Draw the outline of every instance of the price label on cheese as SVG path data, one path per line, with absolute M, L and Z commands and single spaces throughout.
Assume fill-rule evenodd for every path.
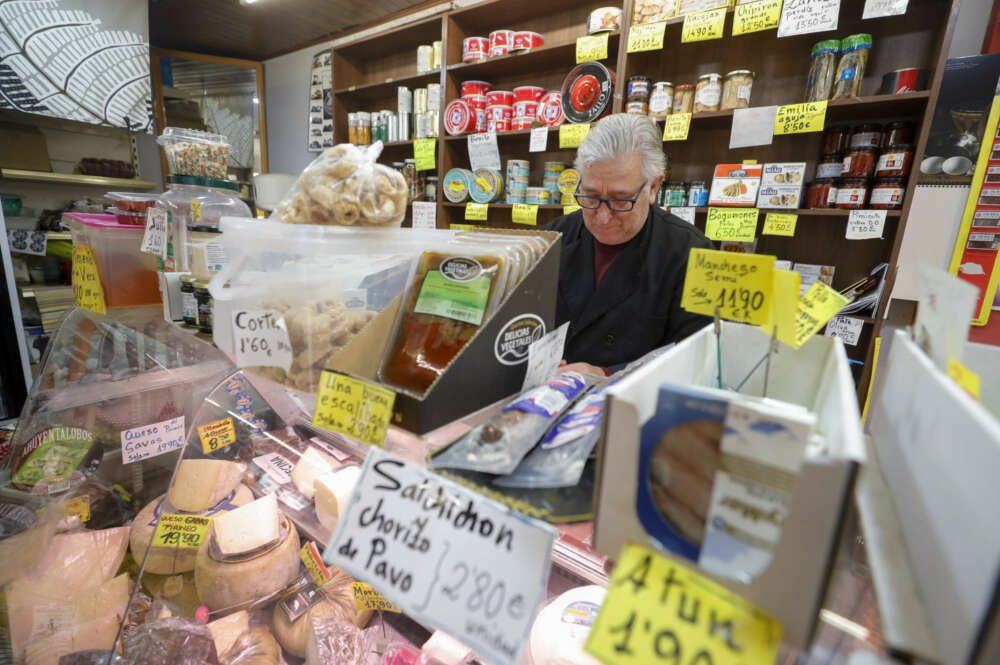
M 167 254 L 168 234 L 168 211 L 154 207 L 147 209 L 145 229 L 140 248 L 142 252 L 165 258 Z
M 538 204 L 513 204 L 512 211 L 512 223 L 531 225 L 537 225 Z
M 836 337 L 842 340 L 846 345 L 856 346 L 859 340 L 864 324 L 863 320 L 857 318 L 845 316 L 835 316 L 826 324 L 825 335 L 831 337 Z
M 583 209 L 578 205 L 563 205 L 563 214 L 568 215 L 578 210 Z
M 577 148 L 589 132 L 590 126 L 589 122 L 580 124 L 564 124 L 559 126 L 559 148 Z
M 437 142 L 435 138 L 426 138 L 422 139 L 415 139 L 413 143 L 414 155 L 417 171 L 436 169 L 436 164 L 435 151 Z
M 732 33 L 733 36 L 761 31 L 778 27 L 781 13 L 782 0 L 758 0 L 754 2 L 737 5 L 735 9 Z
M 710 239 L 721 241 L 752 242 L 755 237 L 759 211 L 755 208 L 746 209 L 710 207 L 707 214 L 705 235 Z
M 774 235 L 792 237 L 795 235 L 795 230 L 797 222 L 797 214 L 789 213 L 767 213 L 763 230 L 761 235 Z
M 724 31 L 724 24 L 727 11 L 726 6 L 721 8 L 686 15 L 683 24 L 681 42 L 687 43 L 722 38 Z
M 264 309 L 237 309 L 232 310 L 233 349 L 238 367 L 262 366 L 267 367 L 282 367 L 287 373 L 292 363 L 292 349 L 285 320 L 282 313 L 276 310 Z
M 300 558 L 314 583 L 318 587 L 322 587 L 332 576 L 328 569 L 321 559 L 319 552 L 315 543 L 311 541 L 307 541 L 299 551 Z
M 840 5 L 840 0 L 785 0 L 782 8 L 778 31 L 779 38 L 811 33 L 834 30 L 838 28 Z
M 465 209 L 464 219 L 474 221 L 483 221 L 487 220 L 488 208 L 488 204 L 483 204 L 471 202 L 467 202 Z
M 576 64 L 592 61 L 602 60 L 608 57 L 608 33 L 601 33 L 601 34 L 579 37 L 576 42 Z
M 401 610 L 394 604 L 376 591 L 369 585 L 362 582 L 354 582 L 352 586 L 355 601 L 356 609 L 360 611 L 385 611 L 397 613 L 401 613 Z
M 122 463 L 127 464 L 163 454 L 183 447 L 185 440 L 185 419 L 183 415 L 174 418 L 144 426 L 125 430 L 120 433 L 122 452 Z
M 197 429 L 203 450 L 206 455 L 225 448 L 237 442 L 235 430 L 232 418 L 228 417 L 221 420 L 199 426 Z
M 887 211 L 885 210 L 851 210 L 849 214 L 845 235 L 847 239 L 876 239 L 882 237 Z
M 819 132 L 824 129 L 827 101 L 820 101 L 778 106 L 775 120 L 774 135 L 783 135 L 801 133 Z
M 632 53 L 655 50 L 659 50 L 663 48 L 664 37 L 666 21 L 630 26 L 628 35 L 627 52 Z
M 160 515 L 151 545 L 155 547 L 172 547 L 182 549 L 198 549 L 206 537 L 211 524 L 211 518 L 188 514 L 179 514 L 165 513 Z
M 72 259 L 72 286 L 76 304 L 79 308 L 102 314 L 106 314 L 103 290 L 98 265 L 91 246 L 74 244 Z
M 948 362 L 948 374 L 955 382 L 975 399 L 980 400 L 980 376 L 964 366 L 953 357 L 949 357 Z
M 396 394 L 389 389 L 324 369 L 321 375 L 320 382 L 312 424 L 317 427 L 346 435 L 372 446 L 382 446 L 391 417 Z
M 800 297 L 797 310 L 795 340 L 794 347 L 799 348 L 835 315 L 850 302 L 847 298 L 822 282 L 817 281 Z
M 64 515 L 68 517 L 78 517 L 81 523 L 86 523 L 91 517 L 90 495 L 84 494 L 64 502 L 59 505 Z M 40 510 L 35 512 L 41 513 Z
M 589 633 L 585 650 L 605 665 L 636 665 L 650 663 L 675 663 L 687 665 L 770 665 L 775 662 L 782 633 L 781 623 L 746 600 L 689 567 L 642 546 L 629 544 L 624 546 L 610 577 L 607 595 Z
M 669 115 L 666 119 L 662 141 L 683 141 L 687 139 L 692 115 L 691 113 L 681 113 Z
M 704 249 L 692 249 L 690 253 L 683 290 L 681 306 L 687 311 L 713 316 L 717 306 L 720 317 L 756 325 L 766 324 L 770 315 L 775 256 L 752 254 L 742 254 Z
M 369 452 L 354 494 L 342 514 L 336 530 L 324 552 L 324 561 L 371 585 L 415 621 L 442 630 L 472 649 L 483 661 L 503 665 L 517 665 L 539 604 L 545 597 L 554 534 L 554 529 L 410 462 L 404 462 L 376 448 Z

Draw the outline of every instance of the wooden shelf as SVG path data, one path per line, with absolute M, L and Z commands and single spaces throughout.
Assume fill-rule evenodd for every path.
M 505 139 L 529 137 L 532 129 L 526 130 L 516 130 L 497 133 L 497 137 L 498 141 Z M 467 137 L 476 133 L 466 133 L 458 135 L 446 135 L 443 137 L 445 141 L 466 141 Z M 558 132 L 559 127 L 548 127 L 549 133 Z M 565 148 L 562 150 L 570 150 L 573 148 Z
M 336 90 L 332 94 L 351 101 L 357 100 L 374 99 L 390 96 L 395 93 L 395 89 L 399 86 L 412 86 L 416 84 L 437 82 L 440 74 L 440 68 L 429 72 L 394 78 L 390 77 L 382 81 L 362 85 L 350 86 Z
M 539 204 L 538 207 L 539 211 L 546 210 L 557 210 L 561 211 L 565 207 L 561 204 Z M 489 203 L 488 205 L 490 209 L 512 209 L 514 204 L 499 203 Z M 454 203 L 445 201 L 441 204 L 445 207 L 454 208 L 465 208 L 467 203 Z M 476 220 L 468 220 L 472 222 Z
M 488 0 L 453 10 L 449 15 L 468 30 L 477 30 L 488 36 L 490 31 L 504 27 L 511 27 L 517 29 L 538 29 L 533 26 L 525 24 L 536 18 L 545 17 L 564 11 L 582 9 L 585 17 L 588 13 L 587 9 L 595 9 L 602 6 L 620 6 L 622 3 L 572 0 Z M 582 22 L 580 36 L 586 35 L 586 25 Z M 477 31 L 468 34 L 479 34 Z
M 144 180 L 86 175 L 31 171 L 15 169 L 0 169 L 0 179 L 66 185 L 79 185 L 146 190 L 151 190 L 158 187 L 157 183 Z
M 557 67 L 565 67 L 567 72 L 575 65 L 576 41 L 547 45 L 522 53 L 517 53 L 476 62 L 449 64 L 446 72 L 472 79 L 481 78 L 487 79 L 519 73 L 534 71 L 541 71 Z M 603 63 L 610 69 L 614 70 L 614 62 L 620 40 L 620 33 L 609 34 L 608 57 Z
M 760 213 L 796 214 L 801 217 L 848 217 L 851 211 L 846 209 L 799 209 L 795 210 L 759 208 Z M 887 211 L 887 218 L 899 218 L 902 211 L 896 210 Z M 707 207 L 695 207 L 696 213 L 705 214 L 710 209 Z M 740 209 L 732 207 L 725 207 L 725 209 Z

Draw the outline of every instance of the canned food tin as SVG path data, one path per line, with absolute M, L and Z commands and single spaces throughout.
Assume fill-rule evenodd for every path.
M 620 29 L 621 9 L 617 7 L 603 7 L 593 10 L 589 15 L 587 24 L 588 28 L 588 34 L 593 34 L 601 32 L 617 31 Z
M 688 191 L 688 198 L 687 205 L 694 207 L 704 207 L 708 205 L 709 191 L 704 181 L 695 181 L 690 184 Z
M 628 100 L 645 100 L 649 98 L 651 88 L 649 76 L 633 76 L 628 78 L 626 87 Z
M 480 95 L 484 96 L 492 90 L 493 86 L 489 82 L 478 80 L 468 80 L 461 83 L 460 89 L 462 97 L 465 97 L 474 95 L 478 96 Z
M 442 40 L 437 40 L 432 43 L 432 49 L 433 53 L 432 60 L 432 70 L 440 69 L 442 61 Z
M 564 114 L 570 122 L 581 123 L 594 121 L 610 108 L 614 85 L 614 74 L 599 62 L 585 62 L 573 68 L 563 83 L 561 99 Z
M 925 90 L 927 87 L 928 75 L 929 73 L 927 69 L 912 68 L 905 68 L 890 72 L 883 75 L 879 94 L 897 94 Z
M 411 134 L 412 118 L 413 114 L 410 112 L 401 112 L 397 114 L 398 130 L 398 140 L 403 141 L 410 140 Z
M 488 38 L 475 36 L 477 37 L 468 37 L 463 40 L 463 53 L 462 58 L 463 62 L 474 62 L 484 60 L 489 57 L 489 53 L 490 43 Z
M 657 119 L 663 119 L 672 112 L 674 93 L 674 88 L 672 82 L 665 82 L 661 81 L 653 84 L 649 101 L 649 115 Z
M 441 105 L 441 87 L 439 83 L 430 83 L 427 87 L 427 111 L 440 111 Z
M 514 117 L 511 121 L 511 129 L 515 131 L 524 130 L 532 129 L 532 124 L 536 119 L 535 117 L 519 118 Z
M 545 175 L 553 174 L 557 175 L 563 172 L 566 168 L 563 162 L 552 161 L 548 161 L 543 164 Z
M 485 110 L 489 103 L 488 99 L 486 95 L 463 95 L 463 99 L 473 108 Z
M 505 202 L 508 204 L 522 204 L 526 203 L 526 189 L 523 188 L 519 189 L 513 189 L 508 187 L 505 193 Z
M 510 131 L 512 119 L 510 118 L 503 118 L 495 119 L 487 118 L 487 127 L 486 131 L 489 132 L 496 133 Z
M 566 169 L 558 176 L 558 187 L 560 192 L 565 195 L 572 195 L 576 190 L 580 177 L 579 172 L 575 169 Z
M 414 90 L 414 113 L 425 113 L 428 109 L 428 92 L 426 88 L 419 88 Z
M 477 123 L 477 118 L 476 109 L 473 109 L 465 100 L 459 99 L 450 101 L 445 110 L 445 116 L 444 123 L 446 131 L 451 135 L 457 135 L 473 131 Z
M 518 86 L 513 89 L 514 101 L 539 101 L 545 93 L 544 88 L 537 86 Z
M 411 113 L 413 109 L 412 105 L 413 101 L 412 93 L 408 87 L 401 86 L 397 88 L 397 112 L 402 113 Z
M 529 160 L 511 159 L 507 161 L 508 176 L 512 176 L 523 175 L 526 179 L 529 175 L 530 171 L 530 164 Z
M 475 115 L 475 132 L 480 133 L 485 133 L 487 130 L 487 114 L 485 109 L 475 108 L 473 111 Z
M 444 183 L 443 190 L 445 198 L 454 203 L 459 203 L 463 202 L 468 198 L 470 186 L 473 178 L 473 174 L 470 170 L 458 168 L 452 168 L 446 173 Z
M 647 115 L 649 110 L 649 104 L 641 101 L 630 102 L 632 101 L 626 103 L 626 107 L 625 112 L 631 114 L 636 114 Z
M 526 204 L 548 204 L 550 200 L 550 193 L 547 189 L 540 187 L 528 187 L 526 191 Z
M 511 91 L 497 90 L 493 90 L 485 94 L 488 100 L 488 106 L 497 105 L 512 106 L 514 102 L 514 95 Z
M 431 71 L 433 68 L 433 47 L 430 45 L 420 45 L 417 49 L 417 73 L 425 73 Z
M 513 118 L 533 118 L 537 116 L 538 106 L 538 102 L 534 101 L 518 101 L 514 103 L 513 110 Z
M 544 45 L 544 39 L 540 33 L 529 31 L 518 31 L 513 33 L 513 38 L 511 50 L 516 52 L 525 51 L 535 48 L 538 48 Z
M 490 33 L 489 40 L 489 57 L 496 57 L 508 54 L 510 50 L 513 40 L 513 31 L 508 29 L 499 29 Z
M 489 169 L 482 168 L 473 172 L 473 177 L 469 191 L 472 200 L 479 203 L 488 203 L 496 200 L 502 195 L 503 189 L 503 179 L 499 172 Z
M 508 105 L 492 104 L 487 107 L 487 120 L 500 121 L 506 120 L 507 121 L 511 120 L 513 116 L 513 107 Z
M 557 91 L 552 91 L 545 94 L 539 101 L 537 120 L 548 126 L 553 127 L 563 124 L 565 117 L 561 103 L 561 93 Z

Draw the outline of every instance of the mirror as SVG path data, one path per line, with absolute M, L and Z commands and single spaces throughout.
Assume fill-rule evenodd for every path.
M 248 198 L 254 174 L 268 172 L 265 108 L 263 89 L 263 72 L 261 62 L 174 51 L 155 49 L 151 51 L 151 69 L 154 92 L 154 109 L 158 134 L 167 126 L 182 127 L 218 133 L 226 136 L 230 144 L 228 177 L 240 183 L 244 198 Z M 165 158 L 161 150 L 164 178 L 167 173 Z

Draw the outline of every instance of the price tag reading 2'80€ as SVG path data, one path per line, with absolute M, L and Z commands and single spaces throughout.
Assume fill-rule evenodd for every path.
M 312 425 L 316 427 L 343 434 L 372 446 L 382 446 L 391 417 L 396 394 L 389 389 L 324 369 L 321 375 Z
M 689 256 L 681 304 L 686 311 L 713 316 L 718 306 L 720 317 L 755 325 L 767 324 L 770 314 L 773 285 L 774 256 L 736 253 L 704 249 L 692 249 Z
M 324 560 L 372 586 L 414 620 L 443 630 L 476 652 L 484 661 L 499 665 L 517 665 L 539 603 L 544 599 L 555 532 L 550 526 L 527 517 L 414 464 L 397 459 L 375 447 L 368 453 L 362 475 L 324 553 Z

